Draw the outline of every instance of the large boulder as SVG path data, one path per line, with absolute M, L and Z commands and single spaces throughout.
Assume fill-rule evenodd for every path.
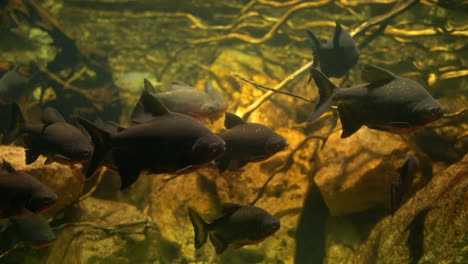
M 408 145 L 397 135 L 371 130 L 363 127 L 351 137 L 343 139 L 340 137 L 341 131 L 331 134 L 323 150 L 319 152 L 318 159 L 320 168 L 317 172 L 314 179 L 332 215 L 342 215 L 364 211 L 374 206 L 388 203 L 391 178 L 395 176 L 396 170 L 400 165 L 410 149 Z

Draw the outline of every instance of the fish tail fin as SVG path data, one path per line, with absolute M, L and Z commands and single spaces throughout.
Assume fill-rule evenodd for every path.
M 93 174 L 100 166 L 110 148 L 109 140 L 110 136 L 110 133 L 98 127 L 89 121 L 83 118 L 79 117 L 77 120 L 80 125 L 86 130 L 91 137 L 93 142 L 94 148 L 93 156 L 87 170 L 86 175 L 87 178 L 91 177 Z
M 2 141 L 2 145 L 6 145 L 10 144 L 21 134 L 25 124 L 25 120 L 21 109 L 17 103 L 12 103 L 11 106 L 11 115 L 9 127 L 7 131 L 3 136 Z
M 321 72 L 314 68 L 310 68 L 311 75 L 315 82 L 319 90 L 319 99 L 315 107 L 315 111 L 311 114 L 307 120 L 309 122 L 313 121 L 320 117 L 323 113 L 327 112 L 334 102 L 333 101 L 334 94 L 339 88 L 334 84 Z
M 310 30 L 305 30 L 311 42 L 311 45 L 314 58 L 313 67 L 315 67 L 318 65 L 319 61 L 318 52 L 319 54 L 320 46 L 321 46 L 320 42 Z
M 206 242 L 208 237 L 208 229 L 209 225 L 205 222 L 195 210 L 194 208 L 190 207 L 188 209 L 189 216 L 195 231 L 195 248 L 198 249 L 203 246 Z

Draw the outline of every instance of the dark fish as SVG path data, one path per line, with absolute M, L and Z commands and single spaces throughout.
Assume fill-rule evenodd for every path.
M 92 136 L 95 147 L 95 151 L 87 172 L 88 178 L 110 156 L 113 164 L 103 164 L 118 171 L 121 179 L 121 189 L 125 189 L 136 181 L 141 171 L 146 171 L 153 174 L 166 173 L 181 174 L 190 172 L 219 157 L 225 151 L 225 143 L 220 137 L 213 133 L 199 122 L 183 114 L 171 112 L 155 97 L 144 91 L 132 114 L 132 120 L 137 124 L 128 128 L 122 128 L 117 126 L 113 129 L 99 127 L 82 118 L 78 120 Z M 145 87 L 152 89 L 151 83 L 145 79 Z
M 415 155 L 409 154 L 404 161 L 401 167 L 397 170 L 398 176 L 392 181 L 391 186 L 391 210 L 392 216 L 401 205 L 403 196 L 408 192 L 410 186 L 413 179 L 414 179 L 415 175 L 419 168 L 419 159 Z
M 250 123 L 246 122 L 234 114 L 226 112 L 225 117 L 225 126 L 228 130 L 220 134 L 220 136 L 226 143 L 226 151 L 216 162 L 220 172 L 222 172 L 229 168 L 239 169 L 250 162 L 257 162 L 265 160 L 282 150 L 286 149 L 288 145 L 286 139 L 272 130 L 272 129 L 257 123 Z
M 209 235 L 210 240 L 215 248 L 217 254 L 221 254 L 227 249 L 229 245 L 233 245 L 236 249 L 246 245 L 250 245 L 257 244 L 276 232 L 280 227 L 280 220 L 263 209 L 250 205 L 242 205 L 230 203 L 225 203 L 222 210 L 223 216 L 215 220 L 209 224 L 205 222 L 193 208 L 188 208 L 189 216 L 195 231 L 195 247 L 198 249 L 205 244 Z
M 34 216 L 22 218 L 12 217 L 10 220 L 10 222 L 3 232 L 0 230 L 0 236 L 2 240 L 8 240 L 8 244 L 12 246 L 21 241 L 26 245 L 36 249 L 40 248 L 44 248 L 50 246 L 55 239 L 56 241 L 56 237 L 46 218 L 40 214 Z
M 397 76 L 376 66 L 365 65 L 361 77 L 367 84 L 360 85 L 348 88 L 338 88 L 319 71 L 312 68 L 311 72 L 319 91 L 320 97 L 315 110 L 308 119 L 309 123 L 318 118 L 333 105 L 337 105 L 343 131 L 341 137 L 346 138 L 358 131 L 361 126 L 365 125 L 372 129 L 399 134 L 410 133 L 442 117 L 444 113 L 443 107 L 428 93 L 426 89 L 413 80 Z
M 3 135 L 7 134 L 11 129 L 10 127 L 12 123 L 11 120 L 14 115 L 13 116 L 13 111 L 15 111 L 16 107 L 13 103 L 8 103 L 10 104 L 0 104 L 0 134 Z
M 52 207 L 57 202 L 57 196 L 55 193 L 32 176 L 26 173 L 15 170 L 11 164 L 3 160 L 3 164 L 0 173 L 0 218 L 8 218 L 14 216 L 23 216 L 21 217 L 36 215 Z
M 0 79 L 0 98 L 14 99 L 20 96 L 24 91 L 28 89 L 30 85 L 30 79 L 23 76 L 17 72 L 19 65 L 15 65 L 13 69 L 5 73 Z
M 46 164 L 49 164 L 55 161 L 62 164 L 69 164 L 82 163 L 91 159 L 93 151 L 93 147 L 90 138 L 79 129 L 66 122 L 60 114 L 54 109 L 50 107 L 45 108 L 42 115 L 42 120 L 43 124 L 26 124 L 22 112 L 18 105 L 14 103 L 14 108 L 11 129 L 3 138 L 3 143 L 8 144 L 14 141 L 20 134 L 26 134 L 25 138 L 26 158 L 26 165 L 34 162 L 41 154 L 47 157 Z
M 155 89 L 145 89 L 155 96 L 171 111 L 188 115 L 198 120 L 202 120 L 206 118 L 217 118 L 228 109 L 228 104 L 220 92 L 213 87 L 209 81 L 205 85 L 205 91 L 200 90 L 181 82 L 172 82 L 170 90 L 159 94 Z
M 316 65 L 315 59 L 320 64 L 321 70 L 327 77 L 341 77 L 353 67 L 357 62 L 360 54 L 354 41 L 348 32 L 341 28 L 340 24 L 336 22 L 335 32 L 332 38 L 323 43 L 322 43 L 315 37 L 311 31 L 307 30 L 306 31 L 310 39 L 314 57 L 314 65 Z

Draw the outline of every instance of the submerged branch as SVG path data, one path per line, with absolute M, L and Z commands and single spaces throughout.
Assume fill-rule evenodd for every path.
M 308 2 L 296 5 L 284 13 L 278 20 L 263 37 L 257 38 L 248 35 L 237 33 L 231 33 L 224 35 L 213 37 L 203 38 L 201 39 L 189 40 L 190 43 L 195 44 L 199 44 L 212 42 L 230 39 L 239 39 L 251 43 L 258 44 L 266 41 L 273 37 L 276 32 L 281 25 L 294 13 L 300 10 L 310 8 L 314 8 L 319 6 L 323 6 L 331 2 L 331 0 L 321 0 L 314 2 Z
M 281 91 L 258 84 L 239 75 L 235 73 L 233 75 L 238 78 L 259 88 L 265 89 L 271 91 L 275 93 L 278 93 L 286 95 L 303 100 L 309 103 L 312 103 L 312 101 L 301 96 L 296 95 L 291 93 Z
M 251 113 L 260 107 L 269 97 L 275 93 L 275 92 L 271 91 L 268 91 L 258 99 L 249 106 L 240 116 L 245 120 L 247 120 Z M 300 75 L 307 71 L 313 64 L 313 60 L 303 66 L 295 72 L 288 76 L 282 81 L 272 89 L 275 90 L 279 90 L 281 89 L 289 83 Z

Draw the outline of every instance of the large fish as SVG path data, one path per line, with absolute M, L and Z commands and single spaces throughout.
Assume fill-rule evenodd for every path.
M 24 91 L 28 89 L 30 85 L 30 79 L 23 76 L 17 72 L 19 65 L 16 65 L 9 71 L 4 74 L 0 79 L 0 98 L 10 100 L 15 99 L 24 93 Z
M 11 164 L 3 160 L 3 164 L 0 173 L 0 218 L 8 218 L 14 216 L 20 216 L 24 217 L 38 214 L 50 208 L 56 204 L 57 196 L 55 193 L 32 176 L 26 173 L 15 170 Z
M 415 155 L 409 154 L 404 161 L 401 167 L 397 169 L 398 174 L 396 178 L 392 180 L 391 187 L 391 208 L 392 216 L 396 211 L 401 205 L 402 203 L 403 196 L 408 193 L 410 185 L 414 178 L 419 168 L 419 159 Z
M 188 208 L 189 216 L 195 231 L 195 246 L 197 250 L 206 243 L 208 236 L 215 249 L 217 254 L 221 254 L 227 249 L 229 245 L 233 245 L 236 249 L 246 245 L 250 245 L 257 244 L 276 232 L 280 227 L 280 220 L 263 209 L 250 205 L 242 205 L 230 203 L 225 203 L 222 209 L 223 216 L 215 220 L 209 224 L 205 222 L 193 208 Z
M 188 115 L 198 120 L 202 120 L 206 118 L 217 118 L 228 109 L 228 103 L 224 98 L 221 93 L 212 86 L 210 82 L 205 83 L 205 91 L 200 90 L 182 82 L 172 82 L 169 91 L 158 93 L 154 88 L 146 90 L 156 97 L 171 111 Z
M 341 137 L 346 138 L 358 131 L 360 127 L 364 125 L 372 129 L 399 134 L 411 133 L 417 129 L 442 117 L 444 113 L 443 107 L 428 93 L 426 89 L 413 80 L 397 76 L 381 68 L 370 65 L 365 65 L 362 71 L 361 78 L 368 83 L 348 88 L 338 88 L 319 71 L 313 68 L 311 70 L 312 75 L 319 90 L 319 100 L 314 111 L 308 119 L 309 123 L 318 118 L 332 106 L 337 105 L 343 131 Z
M 340 24 L 336 22 L 335 32 L 332 38 L 323 43 L 318 40 L 311 31 L 307 30 L 306 31 L 311 41 L 311 45 L 313 50 L 314 59 L 320 64 L 321 70 L 327 77 L 341 77 L 353 67 L 357 62 L 360 54 L 354 41 L 348 32 L 342 28 Z
M 2 242 L 6 242 L 8 247 L 10 247 L 21 241 L 27 246 L 37 249 L 40 248 L 44 248 L 50 246 L 55 239 L 56 241 L 56 237 L 46 218 L 40 214 L 34 216 L 21 218 L 15 217 L 10 218 L 9 222 L 3 231 L 0 231 L 0 237 Z
M 91 139 L 78 128 L 66 122 L 60 114 L 54 109 L 50 107 L 45 108 L 42 114 L 42 120 L 43 124 L 29 124 L 25 122 L 22 112 L 18 105 L 14 103 L 11 129 L 8 133 L 4 135 L 2 143 L 7 144 L 12 143 L 20 134 L 25 134 L 25 141 L 26 165 L 36 161 L 41 154 L 47 157 L 46 164 L 57 162 L 63 164 L 69 164 L 82 163 L 90 160 L 92 156 L 93 150 Z
M 121 179 L 121 189 L 125 189 L 136 181 L 141 171 L 146 171 L 153 174 L 164 173 L 182 174 L 196 170 L 201 166 L 219 157 L 225 151 L 225 142 L 219 137 L 199 122 L 186 115 L 171 112 L 155 97 L 144 91 L 132 114 L 132 119 L 136 125 L 126 128 L 116 128 L 114 131 L 100 128 L 81 117 L 79 121 L 92 137 L 95 148 L 94 155 L 87 172 L 88 178 L 106 160 L 112 160 L 112 164 L 103 164 L 118 171 Z M 152 90 L 152 85 L 145 78 L 145 85 Z
M 220 136 L 226 143 L 226 151 L 216 162 L 220 172 L 222 172 L 229 168 L 238 169 L 250 162 L 257 162 L 265 160 L 282 150 L 286 149 L 288 145 L 286 139 L 270 128 L 258 123 L 252 123 L 246 122 L 241 118 L 231 113 L 226 112 L 225 117 L 225 126 L 228 130 L 220 134 Z

